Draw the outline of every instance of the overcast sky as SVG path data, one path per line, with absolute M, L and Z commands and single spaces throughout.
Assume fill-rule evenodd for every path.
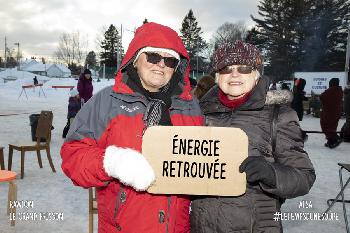
M 251 14 L 257 17 L 257 8 L 258 0 L 122 0 L 24 0 L 0 0 L 0 56 L 4 58 L 5 36 L 7 37 L 7 43 L 9 48 L 17 48 L 14 43 L 20 42 L 20 48 L 25 58 L 33 55 L 37 57 L 46 56 L 44 57 L 52 56 L 57 47 L 59 36 L 64 32 L 71 33 L 78 30 L 88 45 L 88 50 L 96 50 L 96 38 L 103 33 L 103 27 L 108 28 L 109 24 L 113 24 L 119 29 L 123 25 L 123 44 L 125 51 L 133 35 L 133 30 L 142 24 L 143 20 L 147 18 L 149 22 L 156 22 L 169 26 L 178 32 L 181 27 L 182 20 L 191 8 L 202 30 L 205 40 L 209 40 L 217 28 L 225 22 L 236 22 L 241 20 L 245 21 L 247 26 L 251 26 L 255 23 L 249 18 Z

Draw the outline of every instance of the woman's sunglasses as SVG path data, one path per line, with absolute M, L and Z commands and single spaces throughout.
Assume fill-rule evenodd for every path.
M 158 64 L 163 58 L 165 66 L 170 67 L 168 68 L 173 68 L 173 69 L 177 66 L 179 61 L 174 57 L 164 57 L 157 53 L 151 52 L 145 52 L 147 61 L 148 62 L 154 64 Z
M 238 66 L 236 69 L 238 73 L 243 74 L 249 74 L 255 69 L 251 66 Z M 227 66 L 225 67 L 219 71 L 219 74 L 231 74 L 234 70 L 235 68 L 232 66 Z

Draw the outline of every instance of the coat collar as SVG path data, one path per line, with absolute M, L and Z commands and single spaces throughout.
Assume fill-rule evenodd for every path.
M 238 109 L 244 111 L 254 110 L 261 109 L 266 105 L 281 104 L 285 104 L 290 103 L 292 99 L 292 95 L 290 91 L 286 90 L 280 90 L 268 91 L 269 81 L 268 77 L 261 77 L 258 82 L 256 86 L 252 91 L 251 95 L 245 103 L 241 105 Z M 204 114 L 218 112 L 231 112 L 232 110 L 222 105 L 218 98 L 219 87 L 216 85 L 201 99 L 200 103 L 202 110 Z

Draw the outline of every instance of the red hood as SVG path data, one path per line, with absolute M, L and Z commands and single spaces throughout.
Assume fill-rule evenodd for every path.
M 129 62 L 140 49 L 147 46 L 164 48 L 171 49 L 175 51 L 181 55 L 179 56 L 186 58 L 189 65 L 189 56 L 185 48 L 181 39 L 176 32 L 169 27 L 154 23 L 146 23 L 140 27 L 136 30 L 135 35 L 133 39 L 130 43 L 127 51 L 121 65 L 122 68 Z M 119 93 L 134 93 L 122 80 L 122 76 L 121 69 L 120 67 L 115 77 L 115 82 L 113 90 Z M 190 89 L 189 74 L 190 68 L 188 64 L 185 74 L 184 79 L 184 88 L 183 92 L 180 97 L 184 99 L 192 99 L 192 95 L 190 93 L 191 87 Z

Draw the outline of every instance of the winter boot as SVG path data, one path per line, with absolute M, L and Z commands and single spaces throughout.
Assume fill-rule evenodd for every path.
M 325 146 L 330 148 L 331 149 L 336 148 L 342 141 L 342 139 L 338 136 L 335 138 L 329 139 L 325 145 Z

